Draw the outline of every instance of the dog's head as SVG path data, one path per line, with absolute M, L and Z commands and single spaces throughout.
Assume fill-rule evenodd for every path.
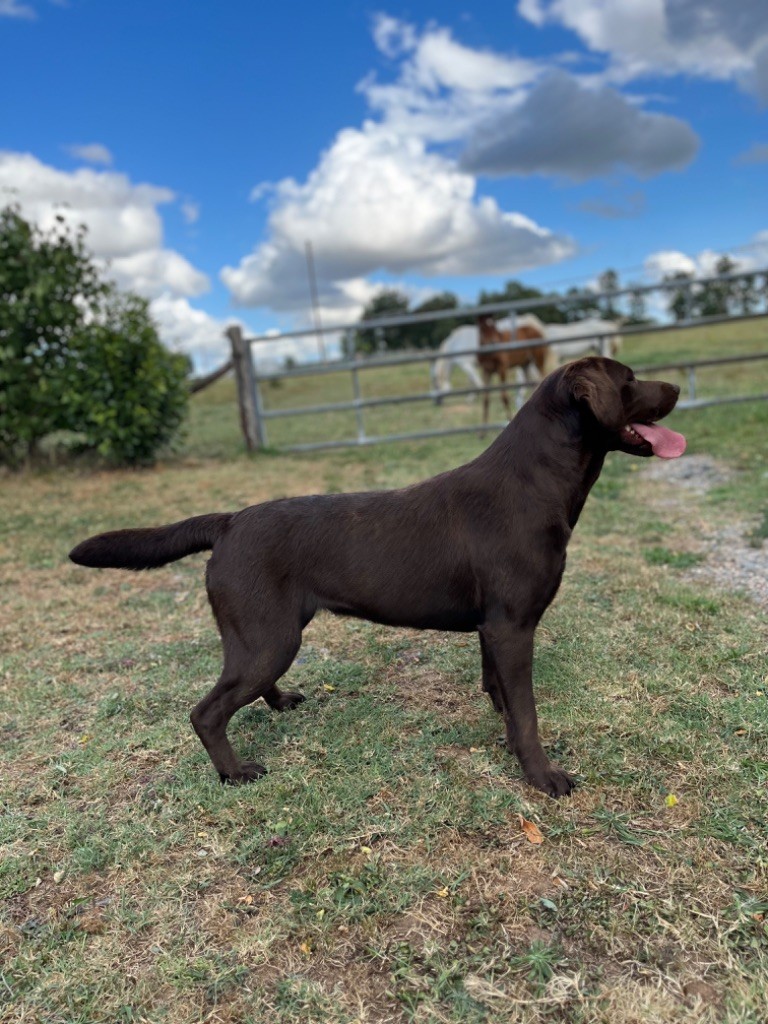
M 665 458 L 676 458 L 684 452 L 686 443 L 683 436 L 656 423 L 671 412 L 677 401 L 681 389 L 676 385 L 661 381 L 639 381 L 629 367 L 615 360 L 599 357 L 588 357 L 569 364 L 558 372 L 562 374 L 562 384 L 586 421 L 591 432 L 597 431 L 607 450 L 619 450 L 631 455 L 646 456 L 656 455 Z

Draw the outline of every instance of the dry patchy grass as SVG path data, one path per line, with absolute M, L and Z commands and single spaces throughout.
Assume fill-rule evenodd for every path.
M 187 721 L 188 710 L 218 674 L 219 650 L 202 589 L 202 556 L 151 574 L 88 573 L 65 562 L 68 547 L 91 531 L 229 508 L 281 494 L 395 485 L 448 467 L 478 449 L 475 441 L 310 458 L 274 457 L 217 462 L 198 456 L 137 473 L 63 472 L 4 478 L 0 501 L 2 802 L 0 881 L 0 1001 L 7 1021 L 84 1022 L 447 1022 L 662 1024 L 693 1021 L 763 1022 L 768 949 L 768 728 L 765 618 L 744 596 L 691 584 L 675 560 L 648 561 L 647 550 L 686 554 L 698 525 L 756 512 L 764 498 L 767 411 L 746 408 L 687 415 L 693 447 L 727 459 L 730 474 L 708 494 L 691 494 L 684 515 L 667 506 L 667 487 L 614 457 L 594 492 L 573 544 L 563 589 L 539 631 L 536 666 L 544 742 L 583 782 L 571 800 L 555 802 L 526 787 L 498 740 L 501 723 L 479 690 L 479 658 L 472 638 L 383 628 L 321 615 L 311 625 L 290 679 L 309 699 L 291 715 L 275 716 L 264 706 L 242 711 L 231 727 L 237 748 L 262 752 L 271 774 L 252 788 L 222 789 Z M 545 841 L 532 846 L 521 828 L 520 815 L 539 826 Z

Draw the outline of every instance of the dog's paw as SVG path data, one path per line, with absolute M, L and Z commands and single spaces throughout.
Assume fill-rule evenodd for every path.
M 220 778 L 223 785 L 235 785 L 244 784 L 256 781 L 260 778 L 267 774 L 267 769 L 263 766 L 255 762 L 242 762 L 239 771 L 231 774 L 226 774 L 220 773 Z
M 569 795 L 577 784 L 575 777 L 556 766 L 550 764 L 547 769 L 526 775 L 527 781 L 534 787 L 555 798 Z
M 283 711 L 292 710 L 307 699 L 301 692 L 283 692 L 278 700 L 271 705 L 274 710 Z

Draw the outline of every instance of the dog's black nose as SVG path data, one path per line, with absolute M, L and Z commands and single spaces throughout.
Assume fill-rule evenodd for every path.
M 676 385 L 677 384 L 674 384 L 670 385 L 675 394 L 679 396 L 680 392 L 680 386 Z

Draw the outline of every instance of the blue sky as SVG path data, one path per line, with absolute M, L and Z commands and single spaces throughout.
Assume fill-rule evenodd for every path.
M 710 270 L 716 255 L 727 250 L 754 267 L 768 265 L 768 3 L 752 0 L 528 0 L 390 4 L 181 3 L 177 0 L 0 0 L 0 189 L 34 219 L 47 224 L 57 203 L 88 225 L 92 248 L 120 284 L 147 294 L 167 342 L 191 351 L 203 367 L 222 355 L 222 326 L 236 319 L 254 332 L 303 324 L 309 315 L 304 243 L 312 240 L 325 322 L 352 319 L 382 284 L 395 284 L 419 300 L 447 287 L 471 302 L 480 290 L 515 277 L 539 286 L 585 282 L 611 266 L 626 280 L 652 280 L 669 269 Z

